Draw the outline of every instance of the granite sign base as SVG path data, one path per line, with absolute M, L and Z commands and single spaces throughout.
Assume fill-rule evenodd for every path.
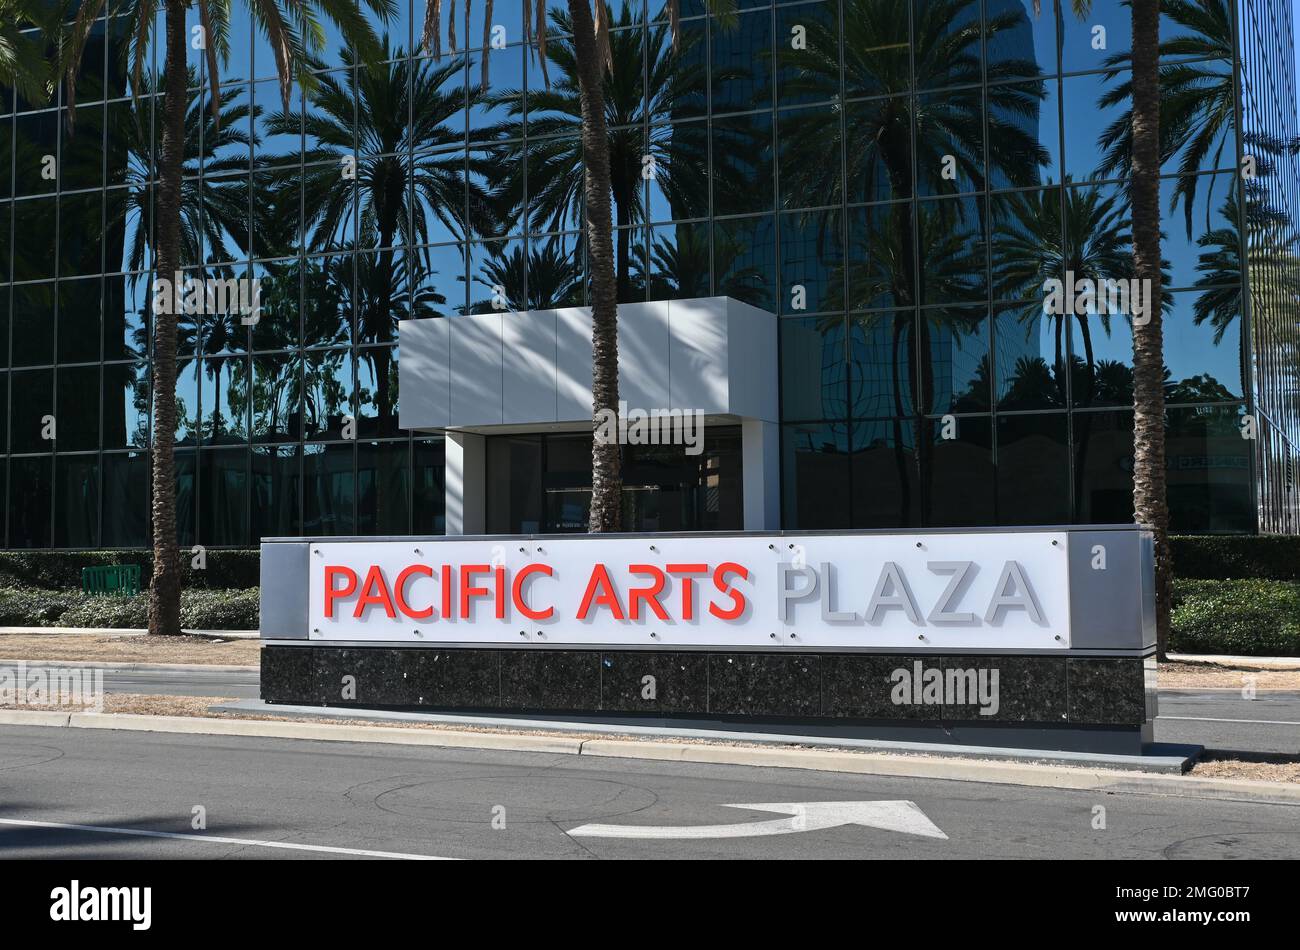
M 783 731 L 901 740 L 1140 755 L 1155 716 L 1154 658 L 1138 656 L 653 652 L 582 650 L 539 650 L 267 644 L 261 652 L 261 698 L 271 704 L 445 712 L 503 712 L 646 720 L 763 726 Z

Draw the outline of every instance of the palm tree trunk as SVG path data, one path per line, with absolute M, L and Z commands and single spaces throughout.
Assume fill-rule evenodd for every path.
M 180 634 L 181 576 L 177 540 L 174 452 L 176 421 L 176 388 L 177 313 L 169 312 L 154 314 L 152 488 L 153 565 L 149 594 L 149 634 Z M 155 276 L 173 281 L 173 287 L 179 286 L 182 170 L 186 100 L 185 3 L 181 0 L 166 0 L 164 95 L 161 119 L 162 136 L 157 197 L 157 255 Z
M 1159 184 L 1159 0 L 1132 0 L 1133 161 L 1131 190 L 1135 276 L 1149 289 L 1147 322 L 1133 327 L 1134 365 L 1134 497 L 1135 521 L 1151 529 L 1155 546 L 1157 653 L 1162 659 L 1168 648 L 1172 566 L 1168 541 L 1164 417 Z
M 593 328 L 593 409 L 592 490 L 589 525 L 591 533 L 614 532 L 621 530 L 621 479 L 620 446 L 615 440 L 604 445 L 593 437 L 601 410 L 617 413 L 619 398 L 617 324 L 617 285 L 613 254 L 609 146 L 604 113 L 603 64 L 596 40 L 590 0 L 568 0 L 574 33 L 574 48 L 581 103 L 585 198 L 585 237 L 590 261 Z

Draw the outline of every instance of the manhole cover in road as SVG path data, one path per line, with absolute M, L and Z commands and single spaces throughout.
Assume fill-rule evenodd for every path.
M 1244 832 L 1201 836 L 1178 841 L 1165 848 L 1163 854 L 1167 859 L 1218 860 L 1228 860 L 1294 859 L 1300 856 L 1300 832 Z
M 0 767 L 0 771 L 28 767 L 42 764 L 61 758 L 64 754 L 62 750 L 55 747 L 27 744 L 15 744 L 0 742 Z
M 649 790 L 624 783 L 575 775 L 522 773 L 518 774 L 471 776 L 430 780 L 407 776 L 384 782 L 385 788 L 369 785 L 370 795 L 365 794 L 367 787 L 350 790 L 347 798 L 359 804 L 369 798 L 375 806 L 392 813 L 413 817 L 476 824 L 489 824 L 493 819 L 495 805 L 504 807 L 507 820 L 513 823 L 586 822 L 631 814 L 656 804 L 657 796 Z

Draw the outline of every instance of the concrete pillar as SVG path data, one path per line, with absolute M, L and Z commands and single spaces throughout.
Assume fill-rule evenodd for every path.
M 486 533 L 486 458 L 485 437 L 477 434 L 457 431 L 447 431 L 445 445 L 445 523 L 447 535 L 476 535 Z
M 780 471 L 779 428 L 777 424 L 757 419 L 743 419 L 742 424 L 742 457 L 744 530 L 780 530 Z

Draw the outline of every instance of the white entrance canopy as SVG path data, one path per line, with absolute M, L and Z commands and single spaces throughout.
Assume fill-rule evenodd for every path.
M 592 324 L 590 308 L 568 308 L 404 321 L 399 323 L 400 424 L 403 429 L 446 432 L 446 522 L 448 534 L 477 534 L 485 531 L 485 435 L 532 431 L 583 431 L 592 421 Z M 773 314 L 724 296 L 619 305 L 619 397 L 631 410 L 702 412 L 709 424 L 741 424 L 745 529 L 779 529 L 779 492 L 777 321 Z

